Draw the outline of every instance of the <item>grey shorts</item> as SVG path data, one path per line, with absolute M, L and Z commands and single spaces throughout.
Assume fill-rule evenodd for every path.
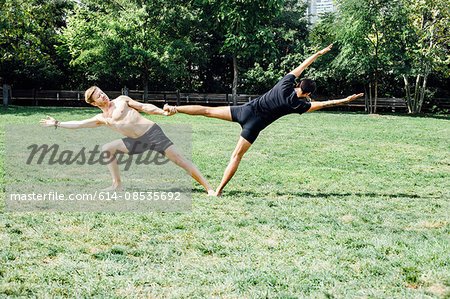
M 132 138 L 128 137 L 122 139 L 125 145 L 129 152 L 129 155 L 139 154 L 148 150 L 153 150 L 163 154 L 166 149 L 173 144 L 158 125 L 154 124 L 141 136 L 137 138 Z
M 269 123 L 257 115 L 252 106 L 251 107 L 248 103 L 243 105 L 237 106 L 230 106 L 230 109 L 233 122 L 237 122 L 242 126 L 241 136 L 245 139 L 250 143 L 253 144 L 259 134 Z

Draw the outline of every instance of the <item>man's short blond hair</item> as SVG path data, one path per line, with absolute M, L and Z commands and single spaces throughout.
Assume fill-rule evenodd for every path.
M 95 92 L 98 87 L 97 86 L 93 86 L 91 87 L 85 91 L 85 101 L 90 104 L 94 102 L 95 100 L 92 96 L 94 92 Z

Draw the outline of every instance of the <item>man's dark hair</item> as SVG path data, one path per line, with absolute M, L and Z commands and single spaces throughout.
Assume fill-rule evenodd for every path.
M 316 89 L 316 82 L 313 80 L 309 78 L 304 78 L 298 85 L 297 83 L 297 87 L 300 87 L 302 91 L 302 93 L 306 94 L 307 93 L 313 93 Z

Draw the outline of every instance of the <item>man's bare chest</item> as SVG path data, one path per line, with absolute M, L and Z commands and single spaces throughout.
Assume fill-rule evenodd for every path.
M 112 123 L 120 123 L 124 121 L 126 121 L 130 118 L 133 111 L 133 109 L 129 107 L 125 101 L 118 101 L 116 100 L 111 103 L 110 109 L 107 112 L 103 114 L 104 117 Z

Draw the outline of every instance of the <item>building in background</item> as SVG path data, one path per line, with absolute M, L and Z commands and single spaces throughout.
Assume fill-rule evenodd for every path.
M 308 6 L 307 13 L 311 23 L 315 23 L 319 18 L 319 15 L 326 12 L 335 11 L 337 10 L 335 0 L 306 0 Z

